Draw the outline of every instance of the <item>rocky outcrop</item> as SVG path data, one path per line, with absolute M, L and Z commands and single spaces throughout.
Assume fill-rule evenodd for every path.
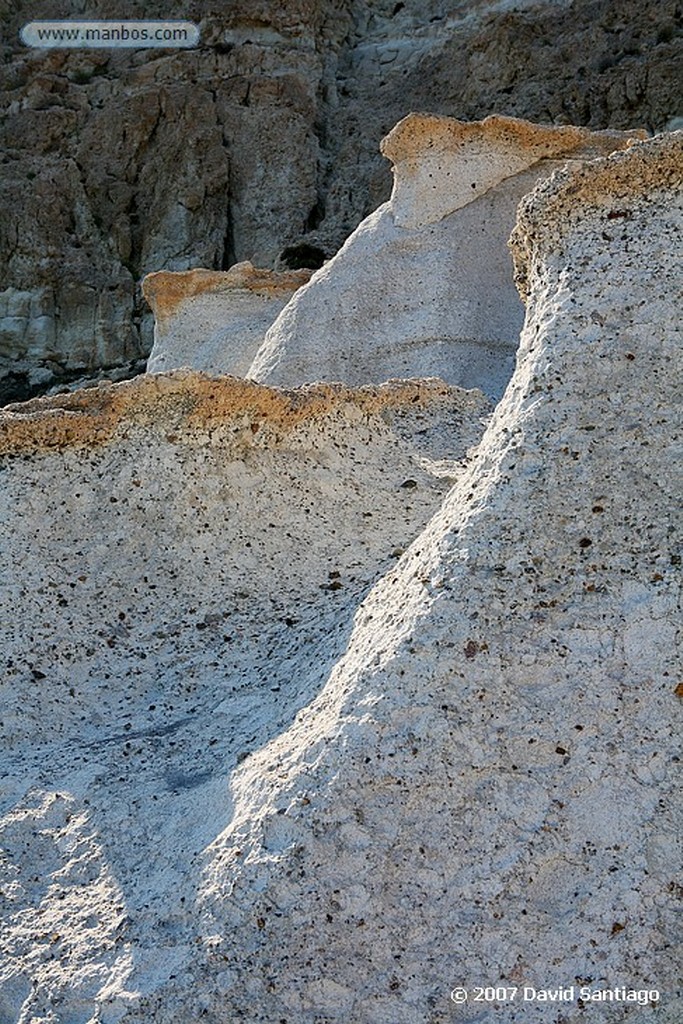
M 233 774 L 231 823 L 209 848 L 198 900 L 213 939 L 194 984 L 214 987 L 206 1008 L 220 1018 L 248 1011 L 252 1020 L 437 1022 L 454 1020 L 449 991 L 456 986 L 577 987 L 561 1012 L 567 1023 L 583 1019 L 579 985 L 592 1020 L 614 1022 L 629 1019 L 632 1003 L 599 1001 L 602 989 L 658 990 L 664 1020 L 677 1020 L 671 890 L 676 841 L 674 782 L 680 667 L 674 655 L 680 557 L 671 531 L 680 513 L 675 447 L 680 421 L 680 337 L 673 296 L 681 275 L 675 240 L 680 231 L 682 138 L 656 140 L 546 181 L 524 202 L 516 235 L 518 273 L 530 291 L 517 371 L 469 467 L 428 527 L 363 602 L 344 650 L 314 701 L 280 735 Z M 505 1021 L 556 1020 L 557 1007 L 517 1001 L 505 1006 Z M 458 1020 L 492 1023 L 500 1011 L 472 1003 L 457 1007 Z M 190 1009 L 186 982 L 169 990 L 168 1003 L 181 1016 Z
M 190 17 L 201 26 L 201 45 L 193 51 L 29 51 L 18 40 L 20 26 L 35 18 L 74 18 L 72 3 L 21 0 L 0 12 L 4 32 L 0 87 L 5 117 L 0 175 L 4 213 L 0 234 L 0 261 L 5 319 L 0 326 L 0 370 L 8 397 L 97 366 L 131 361 L 150 351 L 153 331 L 137 284 L 146 273 L 203 266 L 221 271 L 246 258 L 261 266 L 318 266 L 336 251 L 361 220 L 389 197 L 390 175 L 377 150 L 377 141 L 412 108 L 474 121 L 494 111 L 535 120 L 603 127 L 661 129 L 680 112 L 678 16 L 674 0 L 579 0 L 575 2 L 447 4 L 441 1 L 292 0 L 216 6 L 203 0 L 174 9 L 174 17 Z M 156 0 L 134 0 L 126 5 L 126 18 L 168 17 L 168 9 Z M 121 18 L 121 10 L 108 0 L 91 0 L 88 18 Z
M 576 161 L 626 147 L 639 133 L 595 132 L 575 127 L 542 126 L 499 116 L 470 124 L 432 115 L 412 114 L 402 120 L 382 142 L 382 153 L 393 162 L 394 184 L 391 200 L 360 225 L 336 256 L 289 303 L 269 331 L 247 374 L 255 380 L 283 386 L 304 380 L 381 381 L 392 377 L 437 376 L 458 386 L 479 388 L 499 399 L 512 373 L 524 311 L 513 280 L 513 270 L 507 244 L 520 198 L 569 159 Z
M 98 369 L 136 363 L 143 354 L 133 322 L 133 282 L 122 280 L 118 270 L 113 270 L 114 279 L 119 276 L 119 283 L 95 285 L 72 281 L 57 291 L 50 285 L 25 288 L 8 287 L 0 293 L 0 405 L 44 391 L 48 386 L 60 384 Z
M 147 276 L 142 283 L 143 293 L 155 316 L 154 343 L 147 368 L 152 373 L 186 366 L 213 373 L 228 373 L 245 377 L 266 332 L 296 290 L 309 280 L 311 272 L 303 270 L 278 273 L 254 268 L 249 261 L 232 266 L 226 273 L 197 269 L 181 272 L 160 271 Z
M 549 176 L 559 163 L 606 155 L 647 136 L 643 130 L 627 132 L 595 131 L 571 125 L 558 126 L 535 124 L 517 118 L 491 116 L 480 122 L 464 122 L 432 115 L 411 114 L 396 125 L 380 145 L 381 153 L 392 162 L 394 186 L 391 198 L 391 209 L 396 223 L 402 227 L 418 229 L 440 221 L 450 214 L 470 204 L 496 187 L 536 166 L 538 178 Z
M 681 494 L 674 449 L 681 381 L 676 306 L 682 141 L 680 136 L 649 141 L 544 180 L 522 204 L 514 244 L 518 281 L 529 297 L 516 373 L 481 438 L 486 400 L 432 380 L 361 388 L 319 385 L 286 392 L 241 380 L 178 372 L 11 407 L 0 415 L 3 541 L 0 557 L 7 679 L 3 696 L 1 1010 L 7 1020 L 189 1021 L 377 1024 L 495 1024 L 498 1009 L 449 999 L 455 986 L 571 987 L 578 993 L 561 1005 L 566 1024 L 585 1019 L 577 994 L 599 1024 L 626 1021 L 634 1002 L 592 1000 L 604 988 L 659 993 L 663 1021 L 681 1017 L 673 990 L 674 730 L 679 677 L 674 644 L 680 553 L 672 547 Z M 505 1006 L 506 1023 L 555 1020 L 558 1006 L 517 1000 Z
M 354 390 L 326 385 L 286 393 L 232 378 L 216 380 L 187 370 L 12 406 L 0 413 L 2 543 L 0 549 L 4 681 L 0 689 L 1 748 L 0 803 L 2 919 L 0 926 L 0 1018 L 41 1020 L 54 1010 L 64 1020 L 120 1021 L 144 993 L 160 992 L 203 938 L 193 911 L 202 850 L 227 823 L 229 772 L 278 733 L 315 694 L 310 671 L 322 677 L 343 647 L 359 603 L 377 578 L 391 567 L 438 507 L 491 408 L 482 395 L 450 389 L 441 382 L 406 382 Z

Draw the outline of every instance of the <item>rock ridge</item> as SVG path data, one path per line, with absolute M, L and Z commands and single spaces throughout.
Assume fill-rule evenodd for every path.
M 512 373 L 524 312 L 515 284 L 508 243 L 520 199 L 540 180 L 565 164 L 626 148 L 643 136 L 643 132 L 592 131 L 578 127 L 541 125 L 497 115 L 473 124 L 427 114 L 410 114 L 395 126 L 380 146 L 384 155 L 393 161 L 394 185 L 390 200 L 359 225 L 337 254 L 295 294 L 270 327 L 246 374 L 254 379 L 281 386 L 312 379 L 339 379 L 352 383 L 395 376 L 438 376 L 457 386 L 480 388 L 494 399 L 500 398 Z
M 674 196 L 683 186 L 683 130 L 666 135 L 657 136 L 645 146 L 637 145 L 607 162 L 593 161 L 583 167 L 555 171 L 551 178 L 521 200 L 516 225 L 510 240 L 515 269 L 515 279 L 521 295 L 526 300 L 530 291 L 528 280 L 532 274 L 541 249 L 539 237 L 546 248 L 551 242 L 558 246 L 564 237 L 574 231 L 577 221 L 590 214 L 599 216 L 605 227 L 604 240 L 610 243 L 612 235 L 605 233 L 633 217 L 639 205 L 651 202 L 653 195 Z M 672 203 L 672 217 L 681 215 Z
M 264 437 L 282 437 L 305 421 L 327 416 L 344 407 L 366 416 L 404 408 L 425 409 L 444 400 L 482 417 L 489 406 L 481 394 L 450 387 L 440 380 L 396 380 L 377 386 L 352 387 L 331 383 L 312 384 L 288 391 L 229 376 L 217 378 L 191 370 L 179 370 L 163 374 L 145 375 L 116 384 L 107 383 L 65 395 L 38 398 L 7 406 L 0 411 L 0 455 L 35 454 L 53 449 L 98 447 L 109 443 L 135 425 L 148 427 L 164 437 L 173 429 L 190 436 L 194 430 L 202 434 L 218 424 L 243 423 L 239 442 L 258 447 Z
M 256 268 L 246 260 L 223 272 L 198 269 L 183 271 L 159 271 L 144 278 L 142 285 L 143 294 L 155 314 L 154 342 L 147 366 L 151 373 L 185 366 L 207 371 L 245 375 L 268 329 L 296 290 L 310 279 L 311 271 L 297 270 L 282 272 Z
M 673 1023 L 683 1006 L 676 988 L 675 924 L 669 889 L 676 839 L 674 780 L 679 658 L 673 651 L 680 595 L 672 526 L 680 517 L 680 471 L 675 454 L 680 418 L 680 336 L 672 293 L 663 298 L 655 282 L 681 279 L 675 244 L 682 195 L 672 176 L 681 142 L 663 137 L 554 177 L 533 192 L 522 215 L 534 224 L 534 272 L 516 372 L 472 459 L 430 524 L 363 602 L 347 647 L 316 698 L 281 735 L 233 775 L 234 818 L 210 849 L 201 903 L 217 941 L 212 953 L 230 963 L 230 985 L 209 1004 L 238 1013 L 249 1005 L 259 1022 L 284 1013 L 294 1020 L 441 1024 L 453 1019 L 448 997 L 454 979 L 470 990 L 479 984 L 547 986 L 549 978 L 584 978 L 661 991 L 661 1009 L 649 1012 Z M 555 1006 L 508 1004 L 505 1021 L 555 1022 Z M 595 1002 L 591 1017 L 606 1024 L 629 1019 L 629 1005 Z M 597 202 L 575 207 L 567 230 L 554 232 L 554 213 L 585 192 Z M 492 1024 L 499 1012 L 463 1004 L 458 1019 Z M 601 229 L 614 203 L 631 212 L 605 240 Z M 568 1024 L 584 1018 L 575 1001 L 562 1008 Z M 211 975 L 211 954 L 196 979 Z

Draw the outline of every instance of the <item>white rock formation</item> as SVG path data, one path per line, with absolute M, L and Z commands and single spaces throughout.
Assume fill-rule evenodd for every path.
M 296 290 L 309 280 L 311 272 L 303 270 L 279 273 L 255 268 L 247 261 L 235 265 L 225 272 L 197 269 L 179 272 L 161 271 L 147 275 L 142 282 L 143 293 L 155 316 L 154 343 L 147 366 L 149 373 L 187 367 L 214 373 L 228 373 L 244 377 L 266 332 Z
M 199 896 L 214 946 L 195 983 L 217 962 L 211 1012 L 263 1021 L 430 1024 L 434 1022 L 629 1021 L 634 1003 L 593 1000 L 585 1016 L 578 1002 L 579 987 L 660 992 L 661 1018 L 675 1024 L 683 1008 L 675 999 L 673 875 L 677 861 L 675 731 L 681 665 L 675 658 L 680 562 L 674 539 L 682 483 L 675 439 L 680 428 L 681 342 L 675 298 L 680 285 L 682 136 L 638 144 L 628 152 L 557 174 L 524 201 L 515 237 L 517 269 L 530 297 L 517 370 L 472 462 L 427 529 L 361 605 L 345 650 L 317 697 L 276 740 L 250 759 L 233 775 L 231 823 L 212 846 Z M 452 1007 L 448 992 L 456 986 L 512 986 L 545 989 L 574 985 L 576 994 L 561 1007 L 518 999 L 499 1012 L 483 1002 Z
M 229 823 L 229 776 L 238 761 L 288 727 L 299 708 L 312 700 L 350 632 L 355 611 L 373 581 L 390 568 L 438 507 L 458 470 L 454 463 L 480 436 L 491 406 L 480 393 L 463 393 L 440 382 L 407 382 L 357 390 L 323 386 L 284 393 L 232 378 L 216 380 L 189 372 L 161 375 L 11 407 L 0 413 L 1 493 L 0 597 L 5 677 L 0 690 L 2 768 L 0 772 L 0 886 L 4 898 L 0 939 L 0 1021 L 112 1022 L 169 982 L 204 946 L 194 909 L 203 850 Z
M 428 381 L 353 390 L 322 385 L 285 393 L 246 382 L 175 373 L 16 407 L 0 415 L 3 620 L 6 626 L 1 789 L 3 926 L 0 935 L 0 1020 L 36 1024 L 237 1024 L 585 1024 L 681 1020 L 672 906 L 677 864 L 674 726 L 681 689 L 675 642 L 680 554 L 673 545 L 680 508 L 680 335 L 673 296 L 680 286 L 682 135 L 654 139 L 546 180 L 523 202 L 514 242 L 517 277 L 528 303 L 516 373 L 473 455 L 446 480 L 429 433 L 449 430 L 451 455 L 461 458 L 487 409 L 480 398 Z M 514 986 L 517 996 L 499 1009 L 484 1001 L 455 1004 L 448 994 L 458 986 Z M 659 995 L 660 1009 L 593 997 L 605 990 Z M 525 989 L 572 992 L 562 1005 L 522 998 Z M 430 447 L 417 455 L 409 438 L 419 430 Z
M 569 158 L 576 160 L 612 152 L 643 133 L 595 132 L 576 127 L 535 125 L 513 118 L 495 116 L 470 124 L 434 115 L 412 114 L 402 120 L 382 142 L 382 152 L 393 162 L 394 188 L 390 202 L 379 208 L 356 229 L 338 254 L 299 291 L 274 322 L 247 375 L 265 383 L 290 386 L 304 380 L 339 380 L 354 384 L 397 377 L 438 376 L 461 387 L 477 387 L 499 398 L 511 375 L 524 313 L 514 282 L 507 244 L 519 199 Z

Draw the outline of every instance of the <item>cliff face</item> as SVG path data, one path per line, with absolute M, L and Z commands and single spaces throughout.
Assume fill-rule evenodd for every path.
M 1 298 L 0 368 L 5 399 L 94 367 L 123 363 L 150 352 L 153 331 L 138 289 L 144 273 L 204 266 L 218 271 L 247 258 L 261 266 L 315 266 L 334 253 L 362 219 L 389 196 L 390 174 L 376 149 L 377 141 L 412 108 L 473 120 L 496 111 L 541 121 L 618 128 L 661 128 L 680 111 L 676 75 L 678 18 L 673 0 L 557 2 L 452 4 L 441 0 L 365 3 L 348 0 L 289 0 L 285 3 L 226 3 L 218 10 L 206 0 L 185 0 L 174 5 L 173 17 L 192 19 L 201 26 L 202 45 L 195 51 L 29 52 L 17 42 L 22 24 L 40 18 L 75 17 L 71 3 L 21 2 L 3 8 L 4 52 L 0 88 L 9 115 L 1 128 L 5 157 L 0 172 L 4 209 L 0 238 Z M 169 11 L 161 3 L 128 3 L 125 17 L 166 17 Z M 88 9 L 88 18 L 122 17 L 111 0 L 97 0 Z
M 680 331 L 671 298 L 678 270 L 683 138 L 648 143 L 545 182 L 522 206 L 516 238 L 519 277 L 530 289 L 517 369 L 471 463 L 425 531 L 363 602 L 344 651 L 318 695 L 285 732 L 233 774 L 231 823 L 212 845 L 198 899 L 216 942 L 196 980 L 220 972 L 210 1010 L 237 1014 L 248 1006 L 254 1020 L 440 1022 L 454 1019 L 447 993 L 454 983 L 548 986 L 548 979 L 610 979 L 609 985 L 662 980 L 664 1019 L 677 1020 L 682 1004 L 674 1003 L 670 883 L 676 836 L 673 795 L 678 663 L 674 653 L 680 556 L 671 545 L 681 483 L 675 455 L 680 418 Z M 510 1004 L 506 1021 L 555 1021 L 556 1008 Z M 593 1003 L 592 1020 L 623 1021 L 629 1007 Z M 495 1012 L 470 1004 L 457 1010 L 462 1021 L 494 1021 Z M 584 1014 L 576 1004 L 563 1007 L 564 1020 L 578 1022 Z
M 250 382 L 177 372 L 15 406 L 0 413 L 3 620 L 8 626 L 3 657 L 2 892 L 0 1010 L 7 1021 L 180 1024 L 197 1019 L 297 1024 L 446 1024 L 455 1018 L 449 992 L 457 985 L 628 987 L 659 991 L 666 1024 L 681 1017 L 674 993 L 673 914 L 675 719 L 680 670 L 675 645 L 680 554 L 672 545 L 681 506 L 675 447 L 680 415 L 680 334 L 673 295 L 679 281 L 683 138 L 679 132 L 558 173 L 523 200 L 514 237 L 516 275 L 528 305 L 516 370 L 492 417 L 484 397 L 429 380 L 362 388 L 322 385 L 285 392 Z M 558 1008 L 516 1002 L 506 1007 L 506 1022 L 549 1024 Z M 630 1017 L 628 1004 L 596 1002 L 590 1020 L 614 1024 Z M 494 1024 L 498 1011 L 468 1003 L 455 1008 L 461 1022 Z M 567 1024 L 585 1019 L 576 999 L 562 1008 Z

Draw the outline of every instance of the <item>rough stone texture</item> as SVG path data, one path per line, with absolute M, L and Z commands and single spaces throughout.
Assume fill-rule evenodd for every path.
M 659 988 L 662 1009 L 638 1008 L 637 1020 L 677 1024 L 683 1005 L 673 991 L 679 957 L 672 945 L 676 864 L 675 730 L 681 677 L 676 655 L 680 560 L 673 533 L 680 513 L 680 338 L 674 296 L 679 285 L 683 138 L 650 141 L 545 181 L 523 202 L 515 238 L 517 274 L 529 302 L 516 373 L 474 453 L 456 466 L 487 408 L 480 397 L 429 381 L 355 390 L 322 385 L 285 393 L 247 382 L 181 372 L 14 407 L 0 415 L 3 522 L 10 524 L 0 568 L 8 633 L 3 708 L 2 841 L 4 914 L 0 1009 L 7 1021 L 173 1024 L 190 1021 L 308 1024 L 500 1024 L 500 1011 L 486 1004 L 453 1005 L 447 994 L 456 984 Z M 610 1024 L 633 1019 L 630 1004 L 593 1002 L 584 1013 L 575 1000 L 561 1007 L 517 1002 L 503 1008 L 506 1024 Z M 431 427 L 451 451 L 451 467 L 414 450 L 410 438 Z
M 318 685 L 344 643 L 361 599 L 430 518 L 461 469 L 457 463 L 480 436 L 491 406 L 481 394 L 460 392 L 439 382 L 403 382 L 355 391 L 327 385 L 285 393 L 231 378 L 218 380 L 185 371 L 8 407 L 0 415 L 2 549 L 0 555 L 2 645 L 0 802 L 2 922 L 0 926 L 0 1021 L 113 1023 L 144 994 L 154 993 L 204 945 L 194 908 L 201 852 L 227 824 L 229 774 L 237 763 L 289 725 L 297 709 L 311 700 Z
M 680 512 L 680 336 L 675 297 L 680 291 L 682 137 L 655 141 L 544 183 L 523 205 L 516 241 L 520 276 L 531 295 L 517 370 L 469 468 L 426 530 L 361 605 L 348 644 L 316 700 L 277 738 L 233 775 L 231 824 L 212 845 L 198 899 L 215 945 L 192 975 L 196 987 L 216 986 L 208 1010 L 218 1019 L 249 1010 L 249 1020 L 380 1022 L 498 1022 L 499 1011 L 471 1004 L 454 1009 L 447 996 L 453 985 L 513 985 L 659 988 L 663 1011 L 639 1010 L 638 1020 L 678 1021 L 673 866 L 679 859 L 675 785 L 680 668 L 676 655 L 680 562 L 673 535 Z M 585 1014 L 575 1002 L 561 1007 L 512 1004 L 504 1009 L 506 1022 L 579 1022 Z M 632 1019 L 628 1005 L 592 1003 L 586 1016 L 599 1022 Z M 167 999 L 189 1010 L 184 979 Z
M 18 41 L 19 28 L 31 19 L 77 16 L 69 0 L 22 0 L 0 6 L 3 33 L 0 93 L 8 114 L 2 125 L 0 265 L 4 296 L 0 368 L 6 395 L 26 393 L 37 366 L 43 379 L 137 358 L 151 349 L 153 330 L 137 285 L 146 272 L 204 266 L 222 270 L 245 258 L 264 266 L 315 266 L 335 252 L 359 222 L 388 197 L 391 177 L 376 144 L 408 110 L 422 109 L 471 121 L 496 112 L 543 121 L 618 128 L 645 127 L 660 130 L 680 113 L 680 15 L 675 0 L 547 0 L 525 3 L 440 0 L 296 0 L 211 3 L 207 0 L 177 0 L 172 15 L 200 24 L 203 43 L 196 51 L 28 51 Z M 125 17 L 168 17 L 168 6 L 158 0 L 129 0 Z M 121 18 L 121 5 L 110 0 L 91 0 L 88 18 Z
M 228 373 L 245 377 L 267 330 L 297 289 L 309 280 L 311 272 L 303 270 L 280 273 L 255 269 L 249 261 L 232 266 L 226 273 L 200 269 L 181 272 L 160 271 L 145 278 L 142 285 L 143 293 L 155 316 L 154 344 L 146 369 L 156 372 L 182 367 L 189 367 L 213 373 Z
M 608 131 L 594 132 L 586 128 L 535 124 L 518 118 L 491 116 L 480 122 L 463 122 L 441 116 L 411 114 L 398 123 L 381 143 L 380 150 L 392 163 L 394 186 L 391 198 L 391 208 L 396 223 L 402 227 L 417 229 L 439 221 L 511 178 L 538 164 L 539 175 L 548 176 L 557 161 L 601 156 L 626 147 L 630 142 L 648 137 L 645 131 L 622 132 Z
M 627 146 L 639 133 L 595 132 L 579 127 L 543 126 L 499 116 L 468 124 L 435 115 L 412 114 L 402 120 L 382 142 L 382 153 L 393 161 L 394 187 L 390 201 L 364 221 L 340 250 L 288 304 L 268 332 L 247 376 L 265 383 L 290 386 L 303 380 L 339 380 L 355 384 L 394 377 L 437 376 L 458 386 L 479 388 L 499 399 L 512 373 L 525 312 L 514 284 L 512 264 L 507 244 L 520 198 L 564 162 L 608 153 Z
M 680 553 L 674 546 L 675 523 L 680 515 L 680 336 L 675 297 L 679 293 L 683 137 L 655 140 L 581 169 L 557 174 L 523 203 L 516 239 L 519 275 L 530 294 L 517 371 L 469 468 L 424 533 L 363 603 L 347 646 L 319 695 L 284 734 L 243 765 L 232 779 L 232 823 L 213 845 L 200 898 L 216 943 L 198 980 L 226 970 L 230 979 L 209 1005 L 217 1019 L 251 1006 L 251 1021 L 498 1022 L 499 1011 L 471 1004 L 454 1009 L 447 998 L 452 985 L 514 985 L 660 988 L 664 1011 L 639 1011 L 638 1020 L 679 1020 L 683 1003 L 675 1001 L 673 865 L 677 860 L 676 740 Z M 562 1008 L 514 1004 L 504 1009 L 506 1022 L 579 1022 L 585 1015 L 575 1002 Z M 631 1020 L 628 1005 L 591 1004 L 590 1021 Z

